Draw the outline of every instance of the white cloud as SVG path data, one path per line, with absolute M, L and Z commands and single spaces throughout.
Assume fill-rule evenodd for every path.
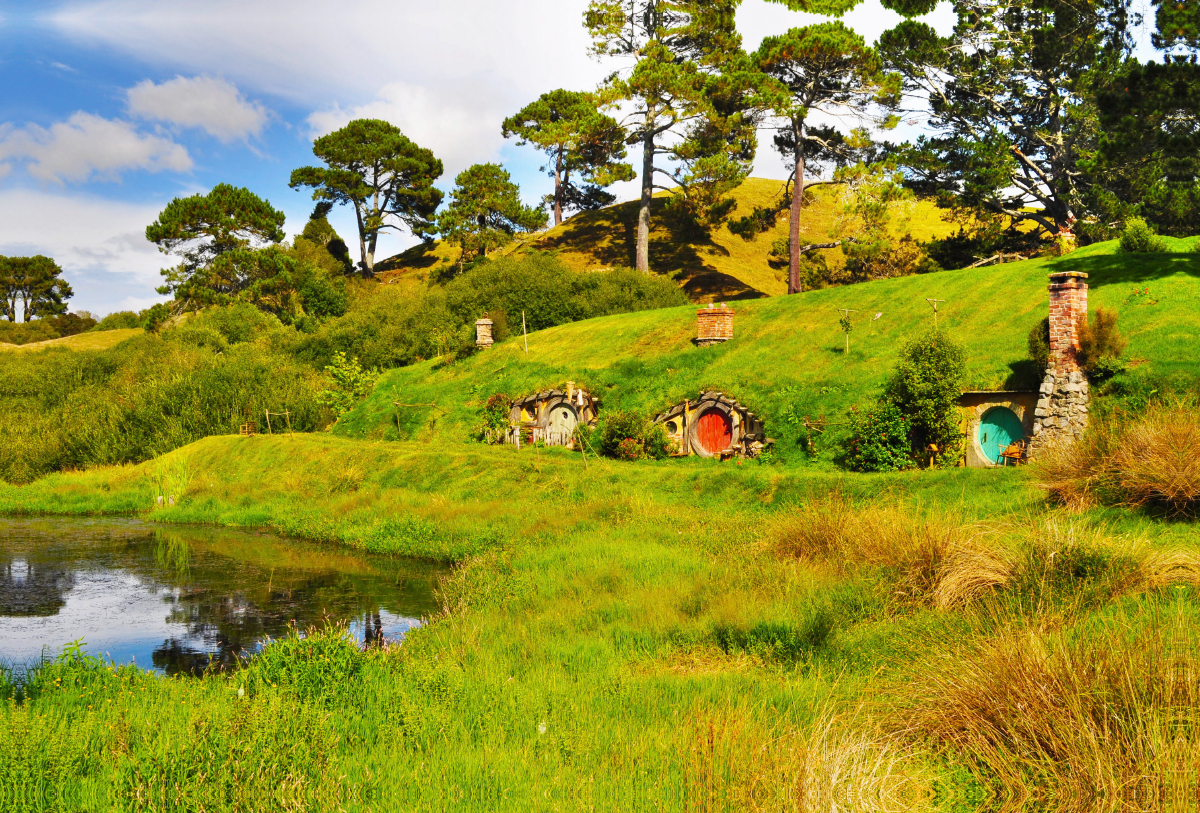
M 502 120 L 510 113 L 501 101 L 490 95 L 487 86 L 469 86 L 440 93 L 431 88 L 395 81 L 381 88 L 375 100 L 345 110 L 337 106 L 313 113 L 308 119 L 314 137 L 332 132 L 353 119 L 369 118 L 389 121 L 420 146 L 431 149 L 444 165 L 443 181 L 451 181 L 459 172 L 472 164 L 495 160 L 504 141 L 500 133 Z
M 45 182 L 86 181 L 94 177 L 117 180 L 123 170 L 138 169 L 154 172 L 168 170 L 183 172 L 192 169 L 192 161 L 186 149 L 168 138 L 138 132 L 134 125 L 124 121 L 107 119 L 81 111 L 74 114 L 65 122 L 58 122 L 47 128 L 32 124 L 0 131 L 0 161 L 12 159 L 26 162 L 29 174 Z
M 155 297 L 154 288 L 162 282 L 158 270 L 173 262 L 145 239 L 144 229 L 158 216 L 165 201 L 159 204 L 128 203 L 78 194 L 65 194 L 25 189 L 0 189 L 0 221 L 6 224 L 0 240 L 0 255 L 15 256 L 42 254 L 52 257 L 61 265 L 76 294 L 70 303 L 73 310 L 89 310 L 101 314 L 124 309 L 141 309 Z
M 260 135 L 269 118 L 267 110 L 257 102 L 247 101 L 235 86 L 222 79 L 208 76 L 178 77 L 159 84 L 147 79 L 127 91 L 129 113 L 134 117 L 170 123 L 184 127 L 201 129 L 225 143 Z

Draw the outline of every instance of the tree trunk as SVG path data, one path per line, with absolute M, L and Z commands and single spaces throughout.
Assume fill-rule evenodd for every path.
M 556 227 L 562 224 L 562 202 L 564 179 L 562 178 L 563 156 L 563 149 L 560 147 L 556 155 L 556 161 L 554 175 L 555 186 L 554 195 L 554 223 Z
M 643 162 L 640 206 L 638 216 L 636 243 L 636 269 L 647 274 L 650 270 L 648 244 L 650 228 L 650 209 L 653 192 L 655 147 L 654 146 L 654 134 L 648 130 L 643 139 Z
M 368 276 L 372 273 L 373 259 L 373 251 L 368 255 L 367 243 L 365 231 L 365 225 L 362 214 L 361 205 L 356 202 L 354 207 L 357 221 L 360 243 L 360 251 L 362 271 L 364 275 Z
M 796 136 L 794 157 L 795 163 L 795 172 L 793 182 L 793 195 L 790 209 L 789 226 L 789 271 L 788 294 L 800 293 L 803 289 L 800 277 L 800 220 L 804 191 L 804 168 L 803 141 L 804 127 L 802 123 L 794 126 L 794 135 Z

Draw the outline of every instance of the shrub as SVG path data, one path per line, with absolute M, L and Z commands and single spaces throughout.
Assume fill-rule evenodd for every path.
M 632 460 L 647 458 L 660 459 L 667 457 L 670 449 L 669 439 L 663 427 L 648 421 L 635 412 L 607 412 L 601 419 L 599 429 L 599 453 L 617 459 Z
M 362 367 L 357 358 L 349 357 L 339 351 L 335 356 L 333 363 L 325 368 L 329 386 L 318 394 L 318 401 L 331 409 L 336 420 L 349 411 L 372 391 L 379 376 L 379 371 L 375 369 L 367 370 Z
M 1161 253 L 1169 250 L 1165 239 L 1155 233 L 1152 227 L 1143 219 L 1138 216 L 1127 220 L 1119 240 L 1118 251 L 1124 253 Z
M 490 444 L 500 443 L 505 440 L 509 426 L 509 417 L 512 409 L 513 399 L 505 393 L 498 393 L 489 397 L 482 411 L 481 423 L 477 429 L 477 439 Z
M 101 319 L 95 329 L 101 331 L 141 328 L 142 316 L 133 311 L 120 311 L 108 315 Z
M 917 460 L 924 460 L 931 445 L 936 445 L 938 462 L 942 465 L 955 465 L 961 456 L 964 436 L 960 429 L 960 415 L 958 406 L 965 369 L 964 350 L 943 332 L 935 329 L 907 345 L 902 352 L 901 360 L 885 387 L 884 401 L 898 408 L 908 419 L 910 450 Z
M 913 467 L 909 440 L 910 430 L 909 422 L 899 408 L 892 404 L 881 403 L 874 409 L 865 413 L 853 409 L 850 419 L 850 436 L 846 444 L 844 464 L 854 472 L 879 472 L 900 471 Z
M 1028 334 L 1027 345 L 1030 357 L 1036 364 L 1040 370 L 1048 369 L 1050 362 L 1050 347 L 1049 343 L 1050 335 L 1050 322 L 1048 317 L 1041 320 Z
M 1117 315 L 1114 311 L 1098 308 L 1090 321 L 1085 317 L 1081 317 L 1078 327 L 1079 347 L 1077 358 L 1079 365 L 1093 381 L 1099 381 L 1109 378 L 1125 369 L 1125 365 L 1119 360 L 1125 349 L 1126 342 L 1117 329 Z

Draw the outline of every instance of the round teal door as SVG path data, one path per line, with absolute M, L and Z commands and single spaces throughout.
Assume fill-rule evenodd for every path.
M 995 407 L 990 409 L 983 415 L 979 427 L 979 445 L 985 457 L 993 463 L 1000 464 L 1004 462 L 1002 454 L 1012 444 L 1024 438 L 1024 430 L 1021 422 L 1015 412 L 1005 407 Z

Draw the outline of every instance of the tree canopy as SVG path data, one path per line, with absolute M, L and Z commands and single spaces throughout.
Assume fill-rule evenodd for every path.
M 357 119 L 334 132 L 316 139 L 313 146 L 314 155 L 325 163 L 323 167 L 302 167 L 291 172 L 291 188 L 312 187 L 314 200 L 350 205 L 354 208 L 358 229 L 362 272 L 367 276 L 373 275 L 378 238 L 383 231 L 406 228 L 417 237 L 430 237 L 435 231 L 433 216 L 444 194 L 432 185 L 443 174 L 443 165 L 430 150 L 418 146 L 393 125 L 383 120 Z
M 4 316 L 11 322 L 16 322 L 19 302 L 22 322 L 67 314 L 66 300 L 74 295 L 71 286 L 61 278 L 62 270 L 53 259 L 42 255 L 28 257 L 0 257 L 0 292 L 3 296 Z
M 161 270 L 166 282 L 157 291 L 162 294 L 171 294 L 186 305 L 195 296 L 200 302 L 207 270 L 226 253 L 271 245 L 283 241 L 285 215 L 249 190 L 220 183 L 207 194 L 173 199 L 146 230 L 146 239 L 158 245 L 161 252 L 182 257 L 182 262 L 177 267 Z
M 546 225 L 546 215 L 541 209 L 524 206 L 521 200 L 518 186 L 512 182 L 509 173 L 498 164 L 476 164 L 456 176 L 456 186 L 451 195 L 451 202 L 438 216 L 438 227 L 446 241 L 462 247 L 460 265 L 468 260 L 484 256 L 490 251 L 507 244 L 516 233 L 533 231 Z
M 555 225 L 561 224 L 565 210 L 579 211 L 600 208 L 613 202 L 616 198 L 602 188 L 620 180 L 631 180 L 634 176 L 632 166 L 621 162 L 627 153 L 624 142 L 624 132 L 616 120 L 600 111 L 594 94 L 558 89 L 544 94 L 503 123 L 502 133 L 505 138 L 519 137 L 518 145 L 532 144 L 543 151 L 550 161 L 543 169 L 554 179 L 554 192 L 545 199 L 553 212 Z

